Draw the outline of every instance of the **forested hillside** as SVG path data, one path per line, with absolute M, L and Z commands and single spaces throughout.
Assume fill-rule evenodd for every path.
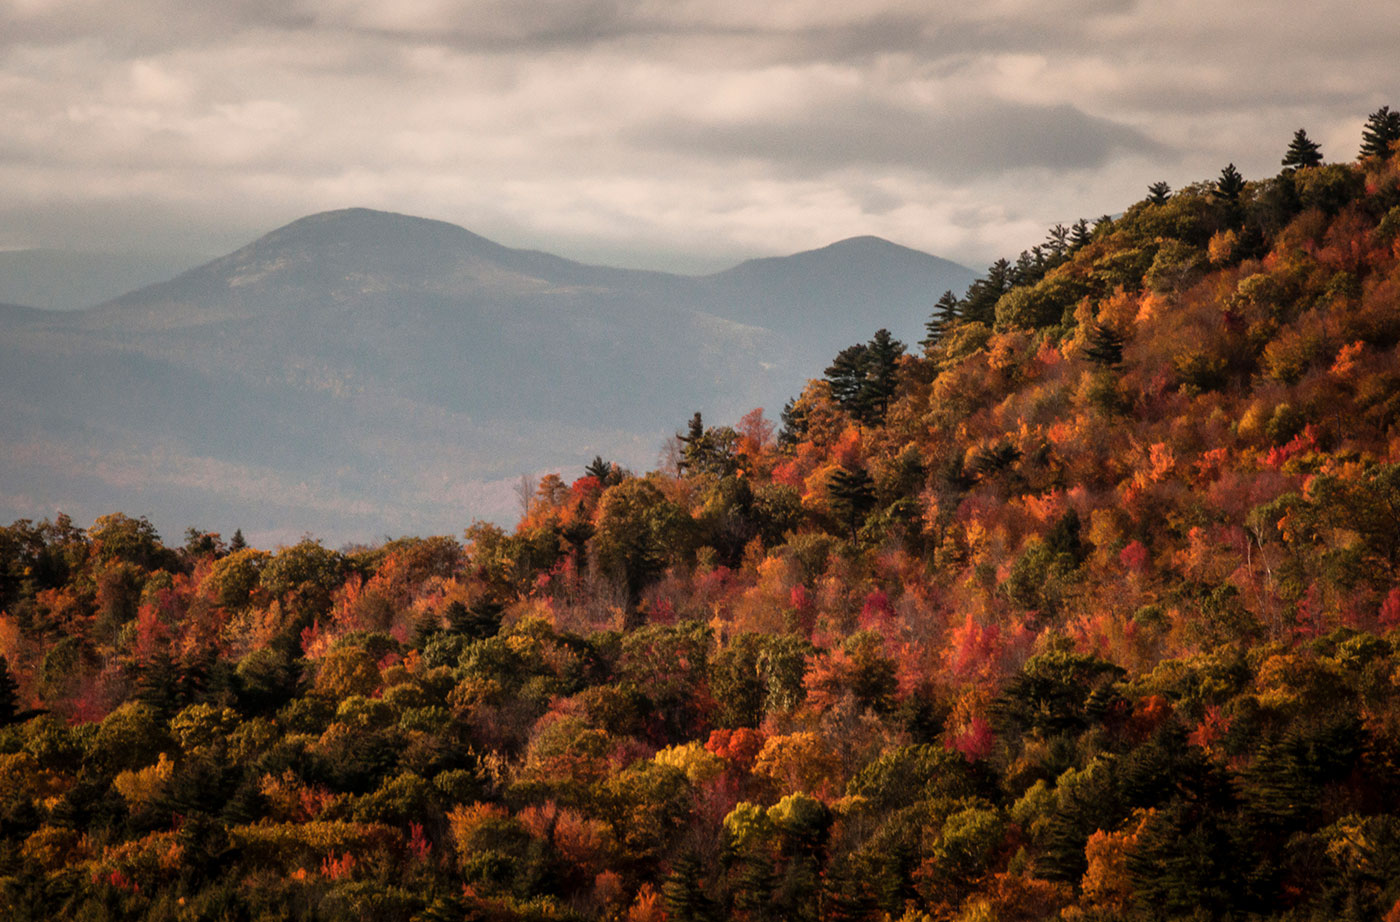
M 314 540 L 267 551 L 193 529 L 174 547 L 143 520 L 114 513 L 84 532 L 65 519 L 0 529 L 0 904 L 18 919 L 711 920 L 1400 919 L 1400 200 L 1400 116 L 1375 113 L 1360 161 L 1328 165 L 1300 131 L 1278 176 L 1246 182 L 1235 169 L 1175 193 L 1159 182 L 1118 217 L 1053 229 L 1047 242 L 933 307 L 925 343 L 907 347 L 883 331 L 845 350 L 771 422 L 758 410 L 727 426 L 682 419 L 668 469 L 635 475 L 603 460 L 532 484 L 519 525 L 335 551 Z

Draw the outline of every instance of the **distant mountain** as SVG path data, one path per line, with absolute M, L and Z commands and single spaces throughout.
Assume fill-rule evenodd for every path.
M 933 302 L 947 288 L 960 295 L 976 275 L 955 263 L 872 236 L 850 238 L 822 248 L 785 257 L 753 259 L 705 280 L 716 296 L 710 308 L 721 316 L 778 330 L 795 330 L 815 326 L 826 339 L 825 345 L 866 340 L 882 326 L 911 343 L 920 338 Z
M 0 519 L 68 512 L 81 521 L 114 509 L 147 514 L 167 533 L 191 525 L 229 532 L 237 525 L 267 541 L 294 539 L 306 527 L 337 542 L 401 533 L 456 532 L 474 517 L 511 518 L 511 486 L 522 474 L 579 468 L 596 454 L 636 467 L 651 467 L 665 438 L 698 409 L 718 423 L 763 405 L 771 416 L 841 348 L 885 326 L 914 337 L 940 291 L 970 282 L 970 270 L 875 238 L 860 238 L 792 257 L 751 261 L 722 274 L 698 278 L 585 265 L 548 254 L 504 247 L 451 224 L 355 208 L 312 216 L 288 225 L 229 255 L 88 310 L 71 313 L 0 310 L 0 383 L 8 397 L 0 413 Z
M 167 279 L 208 259 L 208 254 L 128 251 L 95 253 L 45 249 L 29 249 L 13 251 L 0 251 L 0 301 L 9 301 L 51 310 L 69 310 L 90 307 L 137 288 Z

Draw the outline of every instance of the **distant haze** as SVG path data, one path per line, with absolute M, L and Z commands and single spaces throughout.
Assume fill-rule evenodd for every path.
M 943 289 L 962 291 L 975 275 L 967 268 L 875 237 L 855 238 L 789 257 L 754 260 L 717 274 L 695 277 L 585 265 L 541 252 L 508 248 L 448 223 L 355 208 L 304 218 L 215 261 L 86 311 L 62 313 L 0 306 L 0 520 L 68 513 L 82 523 L 111 510 L 148 515 L 169 538 L 192 526 L 230 533 L 236 526 L 263 543 L 291 541 L 308 530 L 338 543 L 411 533 L 457 533 L 475 518 L 512 521 L 518 477 L 556 471 L 572 481 L 596 454 L 639 470 L 654 466 L 666 439 L 700 409 L 711 424 L 730 423 L 759 406 L 771 417 L 844 347 L 886 327 L 912 345 Z
M 54 310 L 69 310 L 90 307 L 135 289 L 168 279 L 209 259 L 214 254 L 171 252 L 72 252 L 48 249 L 0 252 L 0 302 Z

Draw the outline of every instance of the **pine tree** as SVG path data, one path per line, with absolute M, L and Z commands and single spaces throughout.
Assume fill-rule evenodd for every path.
M 1362 144 L 1360 152 L 1361 159 L 1374 158 L 1387 158 L 1392 154 L 1395 143 L 1400 140 L 1400 111 L 1392 112 L 1389 106 L 1384 106 L 1369 116 L 1362 135 Z
M 962 317 L 969 322 L 978 322 L 990 325 L 994 319 L 995 305 L 1002 295 L 1011 288 L 1015 281 L 1016 269 L 1004 258 L 998 260 L 989 267 L 985 278 L 976 280 L 970 285 L 962 302 Z
M 875 503 L 874 480 L 861 468 L 852 469 L 842 466 L 831 473 L 826 482 L 833 513 L 848 526 L 851 539 L 855 540 L 857 529 Z
M 797 403 L 794 399 L 789 399 L 785 404 L 780 414 L 781 427 L 777 437 L 778 450 L 789 453 L 806 437 L 808 426 L 806 405 Z
M 704 892 L 701 863 L 692 855 L 688 854 L 678 858 L 662 887 L 662 895 L 668 919 L 677 922 L 707 922 L 715 917 L 713 902 Z
M 584 469 L 584 475 L 598 479 L 605 486 L 613 486 L 621 482 L 623 478 L 621 471 L 617 465 L 606 461 L 600 456 L 596 456 Z
M 951 290 L 947 290 L 938 300 L 930 319 L 925 323 L 926 337 L 918 343 L 926 350 L 937 344 L 960 319 L 961 303 Z
M 1286 172 L 1302 167 L 1314 167 L 1319 165 L 1324 161 L 1319 144 L 1309 139 L 1304 129 L 1299 128 L 1295 132 L 1292 140 L 1281 162 Z
M 495 636 L 499 630 L 504 606 L 498 601 L 483 597 L 475 600 L 468 606 L 455 600 L 447 605 L 444 612 L 447 628 L 451 633 L 464 635 L 474 640 L 484 639 Z
M 677 433 L 676 438 L 681 444 L 682 448 L 679 467 L 682 474 L 695 472 L 702 466 L 706 447 L 705 429 L 701 411 L 696 411 L 689 422 L 686 434 Z
M 1070 237 L 1070 251 L 1073 252 L 1078 250 L 1089 243 L 1091 239 L 1091 234 L 1089 224 L 1086 219 L 1080 218 L 1073 226 Z
M 1151 203 L 1158 205 L 1165 204 L 1169 199 L 1171 192 L 1171 187 L 1164 181 L 1159 181 L 1151 184 L 1148 188 L 1149 195 L 1147 200 Z
M 1215 187 L 1215 198 L 1227 205 L 1236 205 L 1245 186 L 1245 181 L 1233 163 L 1229 163 L 1222 171 Z
M 1095 321 L 1087 332 L 1087 344 L 1085 355 L 1090 362 L 1108 367 L 1116 366 L 1121 362 L 1124 341 L 1121 335 L 1101 322 Z
M 837 403 L 849 412 L 854 412 L 859 400 L 860 392 L 865 380 L 867 364 L 867 346 L 863 344 L 855 344 L 840 351 L 831 364 L 824 371 L 825 378 Z
M 246 541 L 240 528 L 235 530 L 228 547 L 230 553 L 245 549 L 247 545 Z
M 905 353 L 905 344 L 893 338 L 887 329 L 879 329 L 867 346 L 866 377 L 861 391 L 859 411 L 863 414 L 865 423 L 875 424 L 882 423 L 889 405 L 895 394 L 898 382 L 897 372 L 899 359 Z

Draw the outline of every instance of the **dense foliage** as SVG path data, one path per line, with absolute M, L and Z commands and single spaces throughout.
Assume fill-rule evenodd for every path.
M 513 532 L 478 523 L 464 534 L 334 551 L 311 539 L 269 552 L 193 530 L 170 548 L 145 520 L 111 514 L 84 531 L 65 518 L 0 528 L 0 896 L 12 919 L 230 919 L 1023 920 L 1400 918 L 1400 158 L 1372 153 L 1356 164 L 1319 164 L 1300 130 L 1284 173 L 1249 183 L 1236 172 L 1174 193 L 1161 182 L 1118 218 L 1054 229 L 1047 243 L 936 305 L 920 355 L 884 334 L 846 350 L 783 411 L 781 433 L 757 411 L 729 427 L 692 419 L 664 470 L 637 477 L 598 458 L 579 479 L 543 478 Z M 1382 136 L 1393 127 L 1385 109 L 1367 130 Z

